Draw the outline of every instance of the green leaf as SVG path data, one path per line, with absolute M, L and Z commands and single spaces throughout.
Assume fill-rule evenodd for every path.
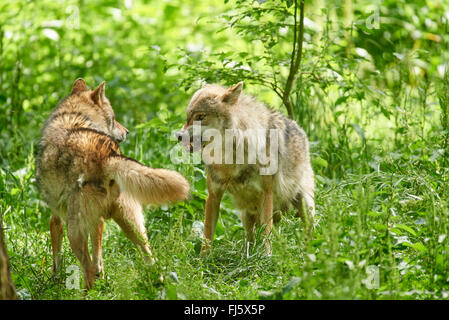
M 428 250 L 427 249 L 422 243 L 418 242 L 414 244 L 413 244 L 406 242 L 401 243 L 401 244 L 415 249 L 423 253 L 424 253 Z
M 394 228 L 398 228 L 404 230 L 408 232 L 414 236 L 416 236 L 417 235 L 415 231 L 410 227 L 406 225 L 402 224 L 399 224 L 394 226 L 396 227 Z
M 334 105 L 335 106 L 337 106 L 342 103 L 347 101 L 348 97 L 349 96 L 340 96 L 336 101 Z
M 20 193 L 22 191 L 18 188 L 15 188 L 11 189 L 11 193 L 10 191 L 11 196 L 14 196 Z
M 168 285 L 166 289 L 166 296 L 168 300 L 177 300 L 178 298 L 178 296 L 177 291 L 175 286 Z
M 378 231 L 383 231 L 387 230 L 387 226 L 379 223 L 375 223 L 374 226 L 374 228 Z
M 324 159 L 320 157 L 316 157 L 312 159 L 312 161 L 314 165 L 326 168 L 328 167 L 328 162 Z
M 145 123 L 137 125 L 136 128 L 137 129 L 145 128 L 146 127 L 155 128 L 159 128 L 159 126 L 167 124 L 166 123 L 166 122 L 159 118 L 154 118 L 149 121 Z
M 351 126 L 362 139 L 362 140 L 366 140 L 366 138 L 365 134 L 363 130 L 358 124 L 354 123 L 350 123 L 349 125 Z
M 315 247 L 320 247 L 323 242 L 324 244 L 325 240 L 326 239 L 317 239 L 312 241 L 311 240 L 311 245 Z

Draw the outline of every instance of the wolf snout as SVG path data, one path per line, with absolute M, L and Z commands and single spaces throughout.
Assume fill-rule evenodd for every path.
M 116 141 L 120 143 L 121 142 L 125 140 L 129 132 L 129 130 L 125 127 L 116 121 L 114 123 L 114 127 L 111 133 L 111 134 Z
M 119 135 L 115 137 L 116 141 L 120 143 L 121 142 L 123 142 L 126 138 L 129 132 L 129 131 L 125 129 L 126 131 Z
M 122 126 L 123 131 L 122 129 L 123 140 L 124 139 L 125 139 L 129 133 L 129 131 L 126 127 Z
M 187 152 L 193 152 L 193 143 L 192 138 L 188 130 L 182 130 L 177 132 L 176 131 L 175 135 L 178 141 L 181 142 L 184 148 Z

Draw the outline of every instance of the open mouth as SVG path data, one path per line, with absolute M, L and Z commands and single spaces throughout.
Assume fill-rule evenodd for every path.
M 201 141 L 201 140 L 196 143 L 192 140 L 188 141 L 182 141 L 182 144 L 184 148 L 187 152 L 192 153 L 198 151 L 199 151 L 204 148 L 207 144 L 207 142 L 205 141 Z

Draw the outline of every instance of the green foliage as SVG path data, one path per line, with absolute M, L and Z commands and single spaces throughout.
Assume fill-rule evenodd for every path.
M 87 294 L 88 299 L 439 299 L 449 297 L 449 155 L 449 74 L 448 1 L 305 1 L 303 57 L 290 97 L 296 119 L 309 135 L 317 186 L 316 197 L 318 223 L 313 240 L 308 243 L 304 240 L 301 221 L 287 211 L 273 233 L 273 256 L 265 256 L 260 235 L 255 247 L 247 250 L 244 243 L 244 232 L 237 212 L 227 196 L 223 202 L 212 255 L 204 259 L 198 257 L 201 241 L 195 230 L 204 217 L 204 202 L 207 195 L 204 165 L 171 164 L 169 153 L 175 145 L 170 133 L 182 126 L 190 95 L 205 81 L 229 84 L 245 80 L 245 90 L 283 112 L 282 92 L 287 80 L 291 60 L 295 1 L 291 0 L 244 1 L 240 0 L 220 1 L 46 1 L 0 2 L 0 204 L 14 281 L 22 298 L 43 299 L 84 299 L 81 291 L 67 289 L 65 267 L 78 264 L 65 238 L 63 269 L 59 275 L 51 276 L 51 248 L 49 230 L 50 211 L 41 201 L 34 182 L 34 161 L 41 127 L 51 111 L 69 92 L 74 79 L 82 76 L 91 88 L 106 79 L 106 93 L 116 111 L 116 118 L 132 131 L 121 147 L 125 154 L 151 166 L 177 169 L 192 183 L 192 199 L 184 203 L 144 211 L 149 238 L 158 262 L 154 267 L 146 266 L 138 251 L 114 223 L 107 223 L 104 238 L 105 279 L 97 281 L 94 289 Z M 366 285 L 370 266 L 378 270 L 379 286 L 372 288 Z M 160 272 L 166 277 L 163 285 L 156 283 Z

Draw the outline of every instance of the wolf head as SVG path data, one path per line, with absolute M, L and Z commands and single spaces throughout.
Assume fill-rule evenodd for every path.
M 202 141 L 196 136 L 201 134 L 208 129 L 215 129 L 223 133 L 225 129 L 229 129 L 233 127 L 232 113 L 238 102 L 243 86 L 243 82 L 240 82 L 228 88 L 219 85 L 211 84 L 206 84 L 194 94 L 186 110 L 187 120 L 182 130 L 178 131 L 176 134 L 178 141 L 182 142 L 186 150 L 191 152 L 199 150 L 202 146 L 195 145 L 195 141 Z M 198 125 L 200 125 L 201 130 L 193 130 Z
M 118 142 L 122 142 L 126 137 L 129 131 L 125 127 L 115 120 L 115 115 L 111 105 L 105 94 L 105 84 L 104 80 L 95 90 L 90 90 L 83 79 L 80 78 L 75 81 L 72 88 L 71 95 L 76 95 L 82 98 L 85 103 L 88 107 L 86 111 L 91 119 L 95 122 L 97 129 L 111 136 Z

